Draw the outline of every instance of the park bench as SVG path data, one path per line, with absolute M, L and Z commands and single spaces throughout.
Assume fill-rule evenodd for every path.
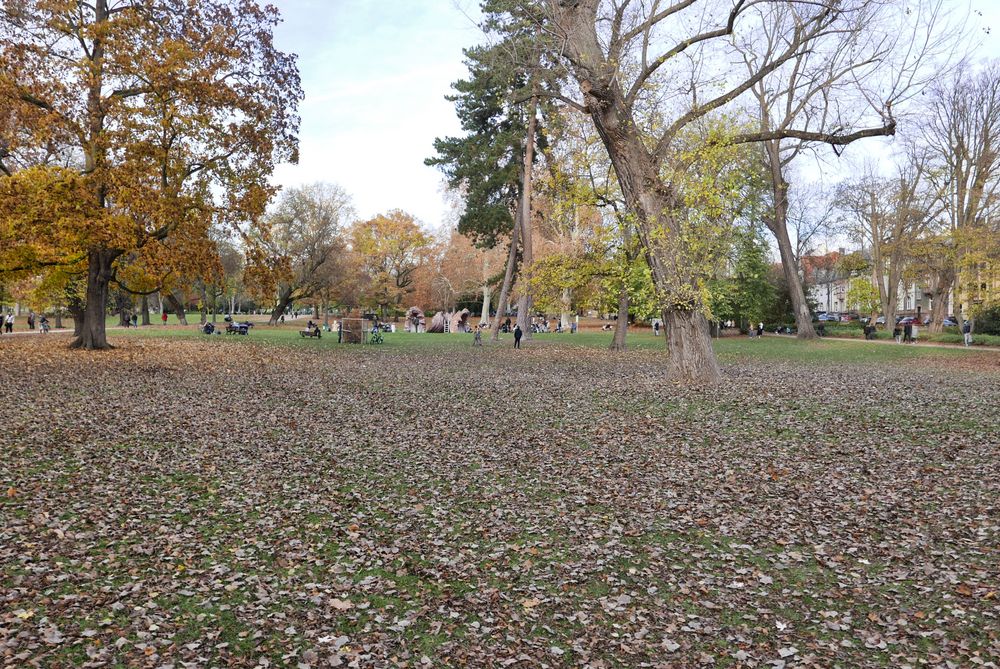
M 309 337 L 321 338 L 321 330 L 317 327 L 318 328 L 300 330 L 299 333 L 302 338 Z

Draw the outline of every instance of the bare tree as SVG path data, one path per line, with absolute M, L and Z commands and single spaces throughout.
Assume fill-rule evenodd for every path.
M 1000 94 L 1000 62 L 993 61 L 978 71 L 968 65 L 958 68 L 952 76 L 933 86 L 923 129 L 924 140 L 933 153 L 937 169 L 935 176 L 938 186 L 944 194 L 945 222 L 941 231 L 942 253 L 936 255 L 938 259 L 945 258 L 947 262 L 932 262 L 930 275 L 932 332 L 941 332 L 949 294 L 955 288 L 967 250 L 974 245 L 978 230 L 985 229 L 991 219 L 995 223 L 1000 205 Z
M 817 182 L 807 182 L 801 179 L 793 189 L 789 189 L 788 195 L 789 205 L 787 213 L 787 228 L 791 232 L 795 263 L 798 271 L 802 271 L 802 258 L 814 253 L 819 241 L 827 237 L 831 231 L 837 214 L 835 200 L 823 185 Z
M 902 15 L 905 20 L 896 38 L 868 27 L 874 22 L 887 20 L 878 3 L 862 3 L 841 22 L 840 29 L 823 40 L 822 48 L 803 50 L 751 86 L 759 132 L 738 136 L 736 141 L 759 141 L 771 192 L 770 210 L 763 220 L 776 239 L 800 338 L 816 338 L 798 269 L 796 250 L 792 245 L 788 230 L 790 222 L 789 167 L 801 155 L 821 143 L 837 149 L 864 138 L 895 133 L 896 126 L 891 107 L 924 84 L 928 73 L 924 62 L 949 44 L 949 32 L 935 33 L 941 11 L 940 0 L 919 6 L 915 13 Z M 788 25 L 799 22 L 801 8 L 794 3 L 765 3 L 752 10 L 760 15 L 762 30 L 738 43 L 749 78 L 784 50 Z M 901 53 L 897 46 L 903 37 L 909 46 Z M 885 89 L 879 93 L 873 92 L 877 83 Z
M 829 1 L 786 0 L 780 3 L 740 0 L 730 3 L 712 0 L 677 0 L 673 3 L 588 0 L 544 0 L 544 22 L 552 42 L 578 86 L 580 99 L 555 91 L 548 92 L 589 115 L 606 146 L 650 266 L 651 273 L 662 302 L 668 342 L 668 377 L 690 383 L 714 383 L 721 379 L 702 302 L 704 278 L 688 260 L 700 231 L 686 228 L 680 214 L 685 197 L 666 169 L 677 160 L 686 128 L 744 100 L 768 76 L 812 52 L 824 54 L 841 42 L 844 30 L 888 30 L 883 18 L 904 8 L 875 0 Z M 792 139 L 838 145 L 864 136 L 892 132 L 893 122 L 887 105 L 875 104 L 887 114 L 852 127 L 805 129 L 788 124 L 754 129 L 735 138 L 742 143 Z M 739 53 L 738 46 L 767 33 L 774 35 L 774 47 L 759 55 L 753 68 L 739 75 L 727 66 Z M 757 10 L 772 3 L 788 9 L 776 15 Z
M 887 325 L 895 324 L 898 289 L 906 271 L 913 247 L 924 234 L 940 212 L 937 195 L 928 183 L 929 157 L 927 153 L 911 145 L 908 149 L 905 160 L 900 162 L 894 178 L 880 177 L 870 163 L 860 178 L 843 183 L 839 189 L 838 201 L 847 218 L 846 231 L 870 257 L 871 279 L 879 294 L 881 311 Z

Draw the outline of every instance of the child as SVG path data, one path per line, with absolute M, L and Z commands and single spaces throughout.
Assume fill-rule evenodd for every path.
M 477 326 L 475 329 L 474 340 L 474 346 L 482 346 L 482 334 L 481 330 L 482 330 L 481 326 Z
M 894 327 L 893 334 L 894 339 L 897 344 L 901 343 L 902 331 L 898 324 Z

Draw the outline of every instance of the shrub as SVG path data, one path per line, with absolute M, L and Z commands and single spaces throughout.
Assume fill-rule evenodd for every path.
M 988 335 L 1000 335 L 1000 305 L 996 305 L 986 309 L 975 315 L 975 332 Z

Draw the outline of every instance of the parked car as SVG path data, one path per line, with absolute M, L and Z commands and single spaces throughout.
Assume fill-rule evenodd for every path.
M 886 321 L 886 317 L 884 316 L 879 316 L 875 321 L 877 325 L 885 325 Z
M 840 318 L 840 322 L 849 322 L 853 320 L 857 320 L 859 319 L 858 315 L 845 313 L 846 314 L 841 314 Z
M 839 320 L 837 315 L 833 314 L 826 313 L 822 313 L 818 315 L 817 320 L 821 322 L 835 322 Z
M 908 317 L 903 317 L 896 323 L 901 326 L 909 325 L 918 324 L 918 318 L 910 316 Z
M 956 326 L 959 324 L 957 320 L 954 316 L 948 316 L 943 320 L 942 324 L 945 326 Z

